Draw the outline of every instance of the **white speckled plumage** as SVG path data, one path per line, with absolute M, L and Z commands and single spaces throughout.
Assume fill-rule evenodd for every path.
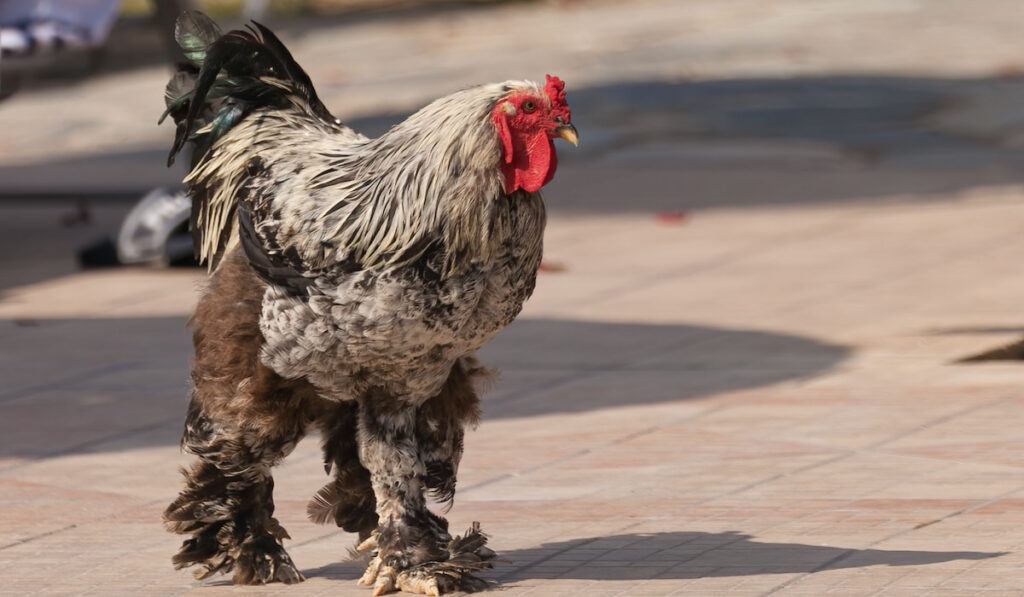
M 371 140 L 302 111 L 258 113 L 243 121 L 217 144 L 186 181 L 216 191 L 206 203 L 246 202 L 253 212 L 256 233 L 270 255 L 291 254 L 291 265 L 311 281 L 307 296 L 296 297 L 290 289 L 270 285 L 265 296 L 261 327 L 267 342 L 261 354 L 266 365 L 286 378 L 305 377 L 337 399 L 352 399 L 368 385 L 378 385 L 414 403 L 435 395 L 455 359 L 475 351 L 514 318 L 531 291 L 540 259 L 545 215 L 540 193 L 503 193 L 497 165 L 501 150 L 488 115 L 503 97 L 525 90 L 541 93 L 535 83 L 509 82 L 464 90 L 434 102 L 379 138 Z M 237 227 L 232 221 L 214 217 L 201 223 L 208 256 L 217 252 L 206 240 L 219 238 L 222 227 Z M 443 247 L 428 263 L 418 266 L 432 268 L 428 280 L 409 269 L 430 246 Z M 221 206 L 210 213 L 230 213 Z M 357 272 L 344 264 L 358 263 Z
M 544 157 L 525 186 L 509 186 L 510 142 L 493 119 L 516 116 L 510 98 L 546 105 L 552 124 L 569 126 L 561 89 L 518 80 L 465 89 L 438 99 L 376 139 L 365 138 L 330 116 L 283 45 L 264 27 L 223 35 L 207 17 L 190 12 L 179 24 L 178 37 L 198 68 L 185 66 L 168 87 L 168 110 L 178 124 L 177 152 L 185 138 L 202 148 L 186 181 L 193 196 L 198 254 L 212 265 L 212 285 L 196 312 L 196 382 L 183 445 L 202 459 L 187 475 L 187 488 L 164 514 L 171 530 L 192 535 L 175 558 L 177 565 L 202 564 L 206 574 L 238 568 L 236 582 L 301 581 L 280 543 L 284 533 L 273 517 L 271 467 L 290 451 L 312 421 L 324 426 L 326 463 L 338 476 L 315 497 L 310 516 L 375 538 L 377 549 L 364 580 L 382 590 L 395 587 L 433 593 L 475 586 L 471 573 L 487 566 L 493 555 L 476 526 L 463 538 L 451 538 L 444 519 L 426 509 L 425 492 L 452 500 L 465 425 L 476 422 L 478 397 L 471 381 L 485 373 L 471 355 L 516 317 L 533 290 L 541 258 L 545 211 L 541 195 L 523 188 L 550 180 L 556 161 Z M 211 507 L 219 513 L 215 519 L 199 520 Z M 530 166 L 525 148 L 516 167 Z

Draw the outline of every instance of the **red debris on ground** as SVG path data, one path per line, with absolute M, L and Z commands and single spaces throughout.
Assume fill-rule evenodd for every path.
M 555 262 L 542 261 L 538 268 L 538 272 L 543 273 L 558 273 L 563 272 L 567 270 L 567 268 L 564 264 Z
M 656 215 L 656 223 L 663 225 L 681 225 L 689 218 L 688 214 L 684 211 L 677 211 L 673 212 L 661 212 Z

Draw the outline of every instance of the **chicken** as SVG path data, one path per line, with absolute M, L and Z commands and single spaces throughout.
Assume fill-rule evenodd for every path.
M 310 501 L 309 517 L 356 533 L 370 560 L 361 583 L 374 587 L 374 596 L 397 589 L 430 595 L 482 586 L 473 573 L 488 567 L 494 556 L 476 522 L 461 538 L 450 535 L 447 520 L 427 507 L 427 498 L 452 503 L 465 428 L 478 422 L 478 383 L 488 375 L 473 353 L 513 320 L 533 290 L 541 257 L 545 210 L 539 191 L 556 171 L 555 138 L 578 142 L 561 80 L 548 76 L 544 85 L 518 80 L 466 89 L 435 101 L 376 139 L 366 138 L 335 119 L 318 99 L 309 78 L 274 34 L 260 24 L 225 34 L 204 14 L 189 11 L 179 19 L 175 34 L 188 59 L 168 83 L 166 105 L 178 128 L 169 161 L 189 142 L 193 145 L 191 173 L 185 178 L 193 202 L 192 227 L 198 256 L 210 264 L 211 276 L 190 323 L 194 330 L 193 386 L 181 445 L 199 458 L 185 473 L 185 489 L 163 514 L 168 530 L 189 536 L 173 560 L 177 568 L 198 565 L 197 578 L 232 570 L 234 583 L 298 582 L 304 578 L 281 545 L 288 535 L 274 516 L 272 470 L 312 428 L 321 432 L 326 469 L 334 478 Z

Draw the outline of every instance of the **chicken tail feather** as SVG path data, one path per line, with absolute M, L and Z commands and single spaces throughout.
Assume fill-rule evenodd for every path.
M 282 109 L 296 106 L 330 123 L 337 123 L 318 97 L 308 76 L 283 44 L 269 29 L 258 23 L 252 23 L 247 29 L 231 31 L 224 35 L 215 22 L 200 11 L 187 11 L 178 19 L 175 36 L 188 61 L 179 65 L 178 70 L 168 84 L 165 95 L 167 109 L 160 121 L 170 114 L 178 125 L 178 131 L 168 159 L 170 164 L 188 141 L 194 144 L 193 165 L 199 162 L 210 147 L 254 108 L 269 107 Z
M 199 11 L 186 11 L 178 18 L 174 36 L 186 57 L 168 83 L 165 92 L 166 109 L 159 121 L 171 115 L 177 127 L 174 141 L 168 156 L 169 166 L 188 143 L 192 144 L 191 165 L 193 171 L 206 160 L 211 148 L 254 110 L 286 110 L 326 124 L 328 129 L 340 128 L 340 122 L 331 115 L 318 97 L 309 77 L 278 38 L 266 27 L 254 22 L 245 29 L 224 33 L 212 19 Z M 213 196 L 208 192 L 199 192 L 193 188 L 192 228 L 197 252 L 202 259 L 212 262 L 226 241 L 234 211 L 234 196 Z

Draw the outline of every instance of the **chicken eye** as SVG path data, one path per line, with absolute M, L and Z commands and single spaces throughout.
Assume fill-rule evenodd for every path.
M 536 109 L 536 105 L 533 101 L 527 100 L 522 104 L 522 108 L 524 112 L 529 113 L 533 113 Z

